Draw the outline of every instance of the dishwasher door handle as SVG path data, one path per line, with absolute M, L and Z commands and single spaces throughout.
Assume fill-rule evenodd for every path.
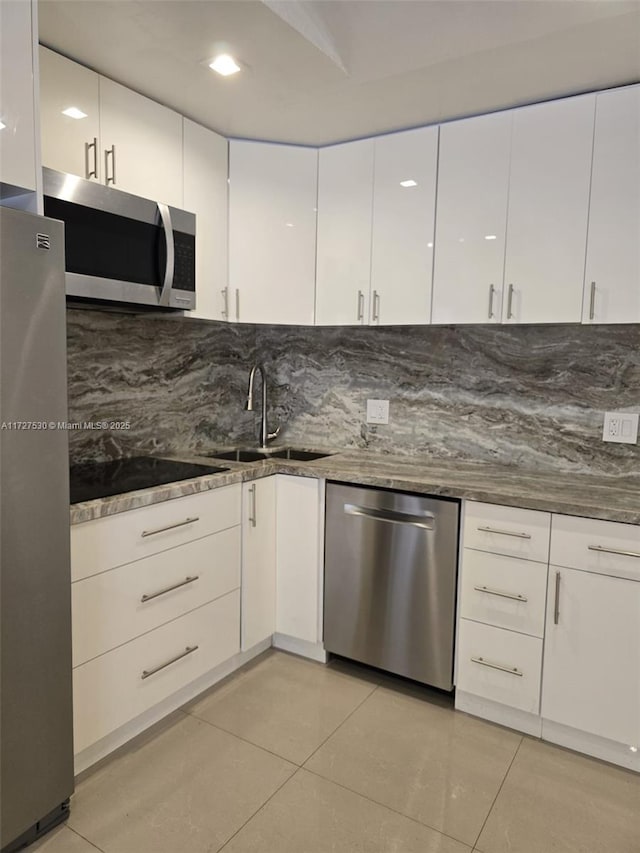
M 344 512 L 348 515 L 365 517 L 374 520 L 388 523 L 412 526 L 428 530 L 433 530 L 435 518 L 433 514 L 425 512 L 418 515 L 394 510 L 382 510 L 348 503 L 344 503 Z

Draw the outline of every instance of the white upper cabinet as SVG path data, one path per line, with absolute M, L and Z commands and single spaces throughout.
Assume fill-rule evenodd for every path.
M 640 322 L 640 86 L 599 93 L 596 98 L 596 113 L 584 300 L 582 317 L 584 323 L 621 323 Z
M 32 4 L 23 0 L 2 0 L 0 10 L 0 183 L 30 191 L 36 191 L 36 119 L 34 109 L 34 87 L 32 17 Z M 4 187 L 3 194 L 11 192 L 9 187 Z
M 182 117 L 177 113 L 106 78 L 100 77 L 100 113 L 104 183 L 133 194 L 157 200 L 180 208 L 183 204 L 182 169 Z
M 503 312 L 503 321 L 509 323 L 579 322 L 581 318 L 592 154 L 595 99 L 595 94 L 549 102 L 514 110 L 507 228 Z
M 229 160 L 229 318 L 239 322 L 314 325 L 316 220 L 317 208 L 317 149 L 303 147 L 231 140 Z
M 184 208 L 196 214 L 196 310 L 188 312 L 188 316 L 214 320 L 228 320 L 227 258 L 228 142 L 225 138 L 189 120 L 184 118 Z
M 370 304 L 369 319 L 370 324 L 425 324 L 430 322 L 436 184 L 438 149 L 438 126 L 434 126 L 380 137 L 375 140 Z
M 374 147 L 373 138 L 320 149 L 319 157 L 316 304 L 316 325 L 351 325 L 368 324 L 371 265 Z
M 40 70 L 40 108 L 43 164 L 48 167 L 85 178 L 101 181 L 103 177 L 103 157 L 100 147 L 100 126 L 99 75 L 51 50 L 41 46 L 39 50 Z
M 504 262 L 511 140 L 513 111 L 507 111 L 441 125 L 440 132 L 432 323 L 500 323 L 502 315 Z

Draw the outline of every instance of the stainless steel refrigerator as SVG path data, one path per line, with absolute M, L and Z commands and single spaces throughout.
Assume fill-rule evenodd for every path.
M 71 625 L 69 532 L 68 446 L 66 430 L 59 426 L 67 417 L 64 263 L 64 235 L 62 223 L 20 211 L 0 207 L 0 765 L 0 846 L 3 852 L 17 849 L 66 817 L 73 784 Z

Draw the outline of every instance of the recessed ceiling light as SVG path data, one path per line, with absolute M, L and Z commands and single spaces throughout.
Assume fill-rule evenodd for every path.
M 0 130 L 6 128 L 6 124 L 0 120 Z
M 413 187 L 417 186 L 417 182 L 415 180 L 411 179 L 407 179 L 400 182 L 401 187 Z
M 227 54 L 221 54 L 208 64 L 210 68 L 223 76 L 229 76 L 241 70 L 240 67 L 231 55 Z
M 88 116 L 87 114 L 75 106 L 72 106 L 62 111 L 62 114 L 74 119 L 82 119 Z
M 290 227 L 290 228 L 294 227 L 294 223 L 290 222 L 286 222 L 286 227 Z
M 493 240 L 497 239 L 497 235 L 486 235 L 485 238 L 485 240 Z

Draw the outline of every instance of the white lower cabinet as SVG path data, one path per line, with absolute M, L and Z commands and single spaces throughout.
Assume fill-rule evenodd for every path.
M 76 668 L 73 674 L 74 704 L 74 747 L 77 754 L 166 698 L 238 652 L 240 607 L 239 594 L 237 590 L 192 612 Z
M 243 518 L 242 527 L 242 614 L 241 647 L 245 652 L 263 641 L 272 637 L 275 627 L 276 587 L 276 476 L 272 476 L 243 484 L 242 491 Z
M 542 655 L 542 643 L 541 639 L 462 619 L 459 632 L 458 665 L 458 686 L 467 692 L 536 715 L 539 710 Z
M 284 475 L 277 475 L 277 516 L 276 537 L 277 575 L 275 645 L 324 660 L 325 656 L 321 646 L 322 636 L 322 597 L 324 522 L 324 480 Z

